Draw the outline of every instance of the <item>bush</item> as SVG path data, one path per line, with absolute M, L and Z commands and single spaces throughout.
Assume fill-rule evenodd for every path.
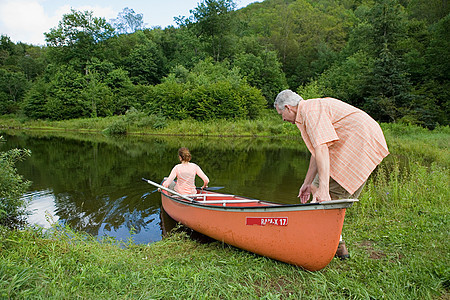
M 25 208 L 27 203 L 21 198 L 31 183 L 18 174 L 15 167 L 15 163 L 22 160 L 31 155 L 31 151 L 24 149 L 14 149 L 0 153 L 0 225 L 11 225 L 11 222 L 17 221 L 26 213 Z
M 187 75 L 185 74 L 181 77 L 177 75 L 179 73 L 171 73 L 161 84 L 157 85 L 148 93 L 146 107 L 150 113 L 164 116 L 171 119 L 183 119 L 192 118 L 197 120 L 228 119 L 236 118 L 241 119 L 253 119 L 259 116 L 265 107 L 266 102 L 260 90 L 251 86 L 244 80 L 236 69 L 230 69 L 224 64 L 214 63 L 209 60 L 205 60 L 197 64 Z M 179 68 L 173 71 L 178 72 Z
M 125 123 L 129 126 L 135 126 L 139 128 L 145 127 L 149 127 L 155 129 L 165 128 L 167 125 L 167 121 L 165 117 L 160 114 L 147 115 L 147 113 L 138 110 L 133 107 L 126 112 L 125 117 Z
M 124 119 L 120 118 L 112 122 L 110 126 L 104 130 L 105 133 L 111 135 L 123 135 L 127 133 L 127 123 Z

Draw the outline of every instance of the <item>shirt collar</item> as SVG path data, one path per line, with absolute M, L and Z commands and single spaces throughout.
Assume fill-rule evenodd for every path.
M 296 123 L 303 124 L 303 119 L 301 113 L 302 108 L 305 102 L 304 100 L 300 100 L 300 101 L 297 107 L 297 114 L 295 120 Z

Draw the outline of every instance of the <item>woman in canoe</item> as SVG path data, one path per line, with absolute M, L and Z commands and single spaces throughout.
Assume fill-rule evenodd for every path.
M 183 147 L 178 150 L 178 154 L 180 162 L 180 164 L 177 164 L 172 170 L 168 178 L 164 181 L 162 185 L 169 189 L 176 176 L 177 180 L 173 189 L 177 192 L 181 194 L 196 194 L 195 180 L 195 176 L 198 175 L 202 179 L 204 183 L 202 188 L 206 188 L 209 182 L 209 179 L 197 164 L 190 162 L 191 158 L 191 155 L 188 149 Z

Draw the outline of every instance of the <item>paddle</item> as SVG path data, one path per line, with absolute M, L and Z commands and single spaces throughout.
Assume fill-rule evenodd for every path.
M 225 188 L 222 186 L 219 186 L 215 187 L 208 187 L 205 189 L 202 190 L 210 191 L 214 191 L 219 190 Z M 156 189 L 152 191 L 149 193 L 152 194 L 158 191 L 160 189 Z
M 212 191 L 214 191 L 225 188 L 223 186 L 220 186 L 216 187 L 208 187 L 203 190 Z
M 191 202 L 195 202 L 196 201 L 179 193 L 171 189 L 165 187 L 161 185 L 147 179 L 143 178 L 142 179 L 142 180 L 157 187 L 158 188 L 165 190 L 169 192 L 182 198 Z

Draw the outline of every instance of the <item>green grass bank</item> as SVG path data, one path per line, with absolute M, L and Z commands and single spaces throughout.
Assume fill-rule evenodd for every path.
M 119 245 L 113 240 L 98 241 L 93 238 L 66 228 L 56 227 L 47 232 L 31 228 L 15 231 L 0 228 L 0 298 L 5 299 L 401 299 L 450 299 L 450 242 L 449 210 L 450 188 L 449 156 L 450 133 L 448 126 L 431 131 L 419 127 L 394 124 L 382 124 L 392 156 L 385 159 L 370 179 L 357 204 L 347 211 L 343 233 L 352 258 L 342 261 L 335 259 L 322 271 L 309 272 L 296 267 L 252 254 L 218 242 L 202 243 L 190 239 L 184 234 L 178 232 L 159 242 L 148 245 L 135 245 L 131 243 Z M 299 134 L 294 125 L 281 122 L 277 115 L 270 114 L 259 120 L 200 123 L 188 121 L 177 122 L 167 121 L 164 126 L 139 126 L 128 120 L 126 133 L 131 134 L 181 134 L 216 135 L 236 135 L 275 136 Z M 110 127 L 118 118 L 56 122 L 21 122 L 3 118 L 0 123 L 4 127 L 52 130 L 102 131 Z

